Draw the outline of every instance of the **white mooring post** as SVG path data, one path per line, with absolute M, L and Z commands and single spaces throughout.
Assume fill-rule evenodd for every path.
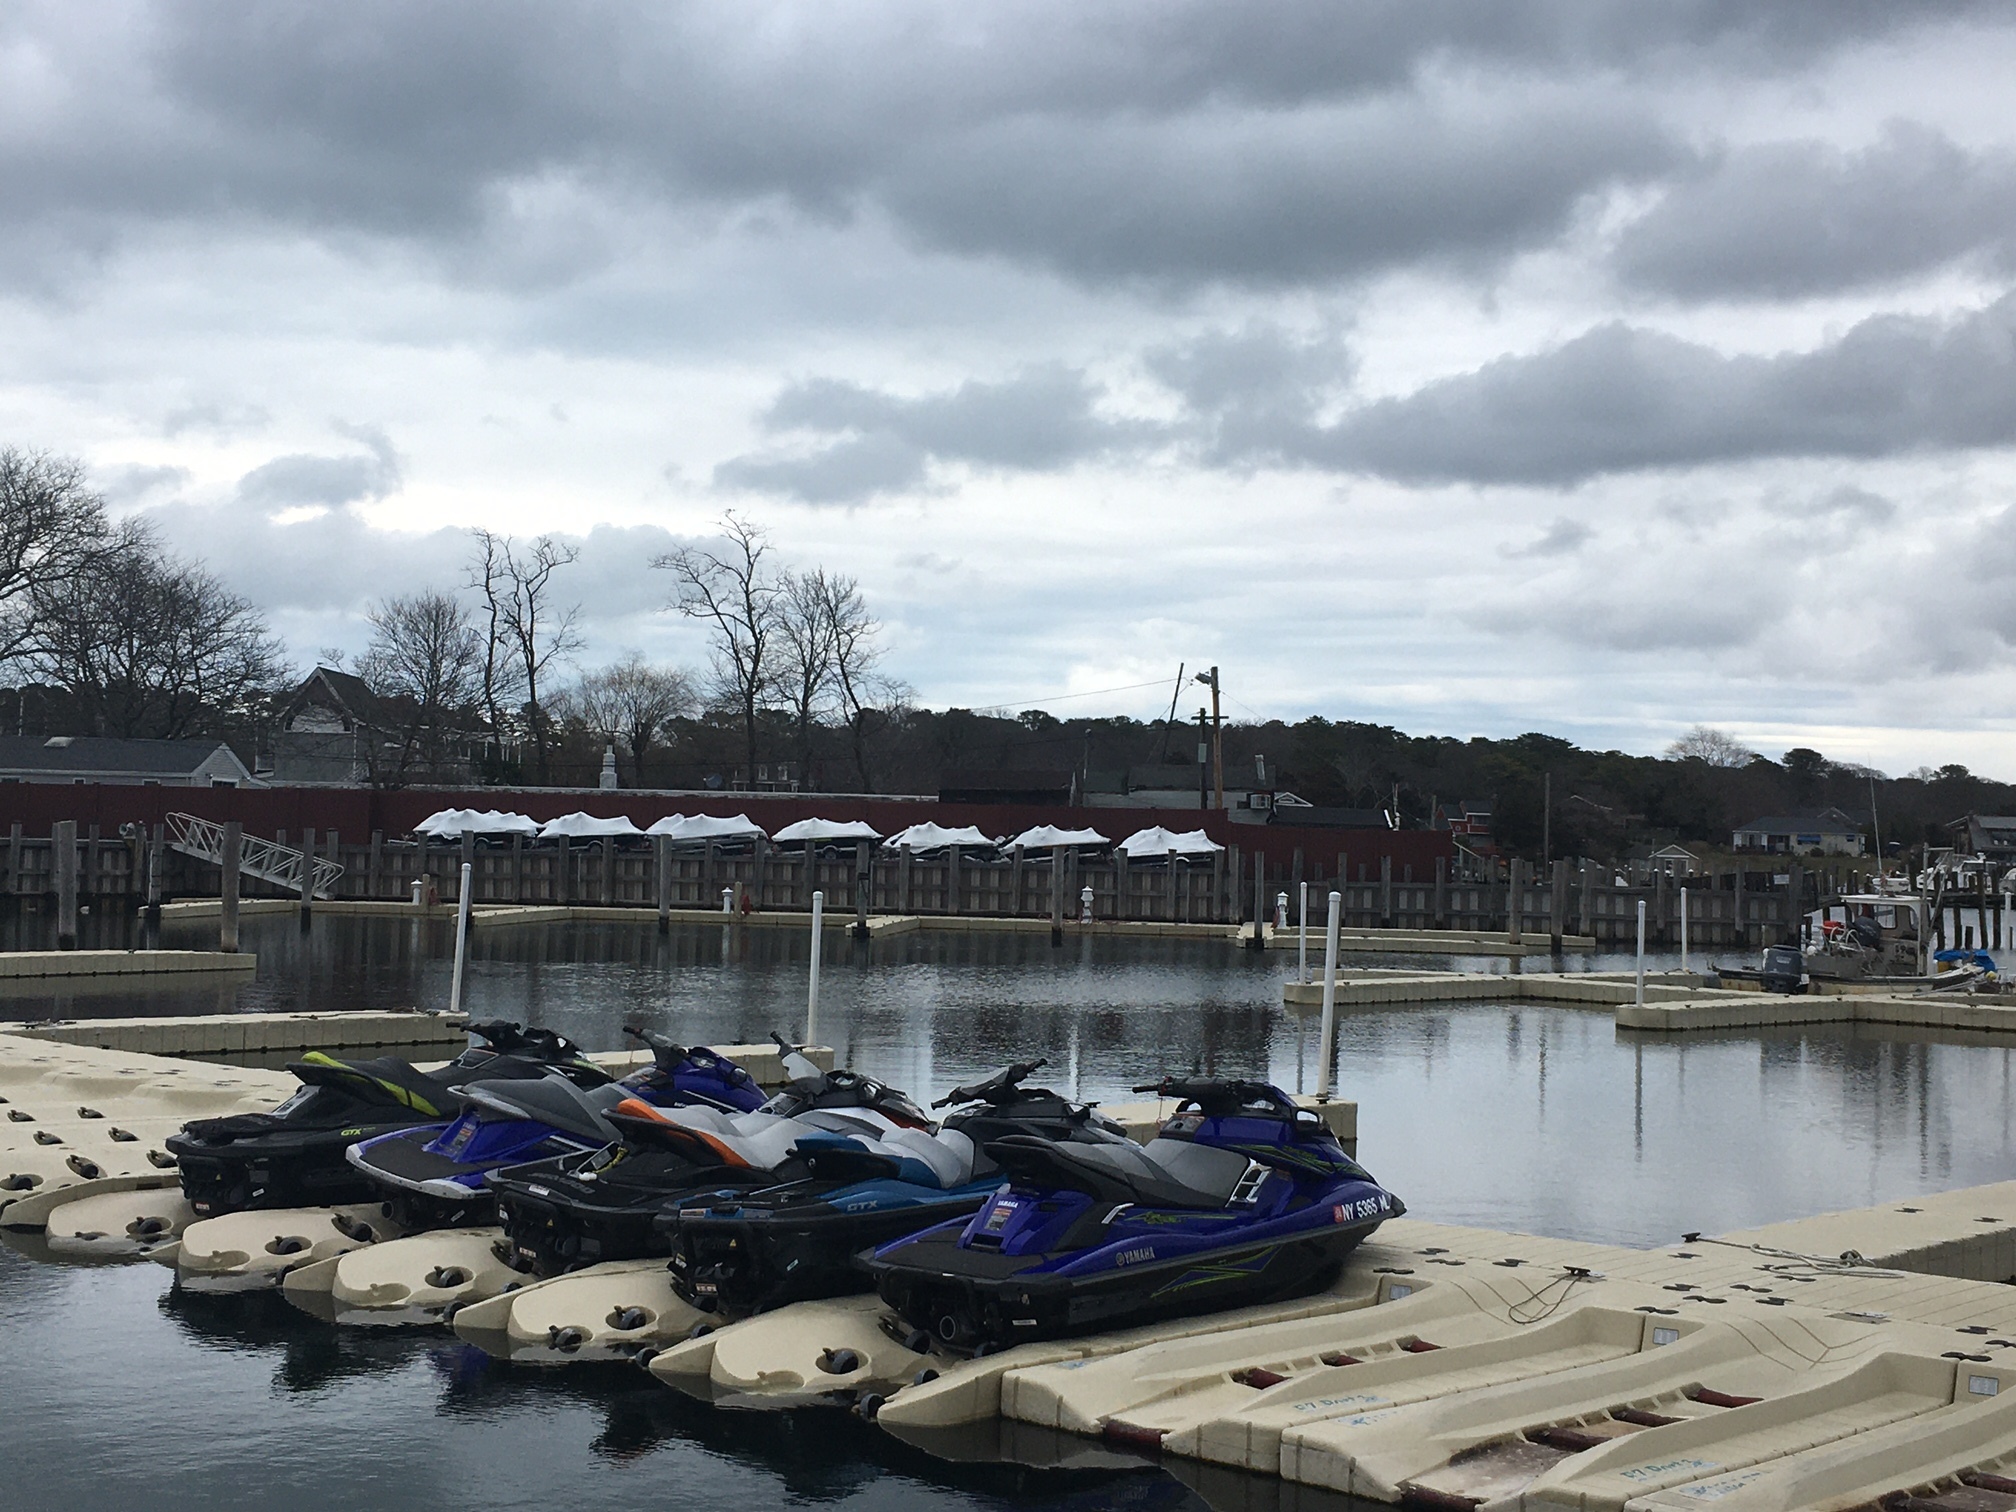
M 1636 904 L 1636 972 L 1635 1003 L 1642 1007 L 1645 1000 L 1646 901 L 1641 897 Z
M 1688 892 L 1683 879 L 1679 891 L 1680 953 L 1680 968 L 1683 974 L 1690 972 L 1689 955 L 1689 915 Z
M 1329 895 L 1319 1053 L 1318 1099 L 1327 1102 L 1332 1089 L 1332 1069 L 1334 1060 L 1337 970 L 1342 901 L 1341 893 L 1333 890 Z
M 467 861 L 461 863 L 455 943 L 451 981 L 450 1014 L 459 1013 L 461 1006 L 471 903 L 473 866 Z
M 1309 979 L 1308 962 L 1308 922 L 1307 917 L 1308 883 L 1304 881 L 1299 884 L 1298 915 L 1298 981 L 1306 985 Z
M 805 1036 L 808 1047 L 816 1042 L 819 987 L 823 923 L 823 891 L 814 890 L 811 901 L 811 942 L 808 984 L 808 1003 Z

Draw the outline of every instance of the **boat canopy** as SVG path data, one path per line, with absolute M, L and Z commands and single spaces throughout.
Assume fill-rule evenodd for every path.
M 578 811 L 549 821 L 538 830 L 541 839 L 615 838 L 629 838 L 641 836 L 643 832 L 627 817 L 600 818 Z
M 975 827 L 947 828 L 931 822 L 923 822 L 909 827 L 891 836 L 882 843 L 888 848 L 922 852 L 954 847 L 993 849 L 995 842 Z
M 644 833 L 651 835 L 665 835 L 681 842 L 734 841 L 751 840 L 764 837 L 768 833 L 742 813 L 730 818 L 703 815 L 685 816 L 675 814 L 664 817 L 652 824 Z
M 1140 856 L 1144 858 L 1165 857 L 1172 853 L 1180 855 L 1207 855 L 1222 851 L 1223 847 L 1212 841 L 1202 829 L 1186 832 L 1174 832 L 1159 826 L 1152 826 L 1135 832 L 1115 848 L 1130 857 Z
M 1004 849 L 1021 848 L 1025 850 L 1105 846 L 1112 843 L 1109 838 L 1092 829 L 1067 830 L 1051 825 L 1040 825 L 1027 830 L 1004 843 Z
M 802 842 L 821 843 L 846 840 L 863 840 L 878 841 L 883 837 L 870 825 L 861 821 L 833 821 L 816 818 L 811 818 L 788 825 L 776 832 L 773 838 L 779 842 Z
M 415 826 L 413 832 L 435 838 L 455 838 L 467 833 L 482 836 L 535 836 L 540 832 L 538 823 L 525 815 L 494 810 L 446 809 L 432 814 Z

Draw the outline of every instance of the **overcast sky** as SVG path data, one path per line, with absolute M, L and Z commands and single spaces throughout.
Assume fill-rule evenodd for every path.
M 372 597 L 459 579 L 469 526 L 578 536 L 591 661 L 627 650 L 697 662 L 702 650 L 648 559 L 733 509 L 769 527 L 782 557 L 855 575 L 886 625 L 891 665 L 927 703 L 1160 714 L 1178 664 L 1221 664 L 1230 714 L 1370 718 L 1424 734 L 1550 733 L 1645 752 L 1706 721 L 1775 754 L 1794 743 L 1895 771 L 1951 760 L 2016 779 L 2016 10 L 1960 0 L 1325 0 L 1321 3 L 591 4 L 57 3 L 0 8 L 0 441 L 83 456 L 103 490 L 264 606 L 302 664 L 324 646 L 360 648 Z

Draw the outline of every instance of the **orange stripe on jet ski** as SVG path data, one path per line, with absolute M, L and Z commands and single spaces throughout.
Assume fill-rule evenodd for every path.
M 677 1139 L 688 1139 L 700 1144 L 715 1154 L 722 1164 L 735 1167 L 749 1167 L 750 1163 L 733 1148 L 703 1131 L 675 1123 L 664 1116 L 660 1109 L 639 1099 L 626 1098 L 613 1110 L 617 1114 L 656 1122 L 667 1127 L 667 1132 Z

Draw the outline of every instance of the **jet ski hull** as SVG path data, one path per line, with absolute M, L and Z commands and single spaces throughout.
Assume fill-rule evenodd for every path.
M 358 1145 L 349 1157 L 358 1174 L 368 1180 L 372 1194 L 388 1201 L 388 1211 L 411 1230 L 495 1223 L 497 1210 L 495 1195 L 485 1184 L 485 1177 L 499 1166 L 495 1150 L 477 1159 L 462 1159 L 428 1147 L 441 1141 L 445 1125 L 422 1125 Z M 527 1126 L 527 1134 L 537 1133 L 521 1149 L 522 1163 L 584 1153 L 596 1147 L 539 1126 Z
M 658 1222 L 669 1236 L 674 1290 L 698 1309 L 737 1317 L 796 1302 L 872 1291 L 874 1281 L 858 1262 L 861 1252 L 942 1223 L 963 1226 L 1000 1184 L 991 1180 L 976 1189 L 918 1195 L 910 1192 L 878 1193 L 857 1188 L 814 1203 L 772 1206 L 756 1201 L 668 1210 Z
M 348 1125 L 337 1129 L 279 1132 L 241 1143 L 209 1147 L 205 1142 L 178 1133 L 165 1143 L 175 1157 L 185 1196 L 199 1216 L 206 1218 L 254 1208 L 290 1209 L 367 1202 L 380 1195 L 375 1185 L 345 1161 L 345 1151 L 352 1143 L 414 1126 L 410 1123 Z
M 773 1173 L 698 1166 L 666 1151 L 626 1155 L 623 1180 L 584 1180 L 572 1160 L 544 1162 L 498 1174 L 490 1184 L 515 1267 L 545 1279 L 603 1261 L 665 1257 L 670 1254 L 673 1230 L 659 1227 L 660 1218 L 697 1194 L 774 1181 Z
M 1306 1296 L 1333 1283 L 1350 1253 L 1386 1219 L 1405 1211 L 1395 1198 L 1389 1210 L 1367 1220 L 1267 1225 L 1172 1254 L 1167 1241 L 1121 1243 L 1100 1263 L 1048 1270 L 1042 1267 L 1072 1260 L 1069 1253 L 1006 1254 L 961 1247 L 962 1224 L 952 1222 L 887 1246 L 863 1261 L 881 1297 L 909 1325 L 956 1349 L 999 1348 L 1034 1340 L 1063 1338 Z

